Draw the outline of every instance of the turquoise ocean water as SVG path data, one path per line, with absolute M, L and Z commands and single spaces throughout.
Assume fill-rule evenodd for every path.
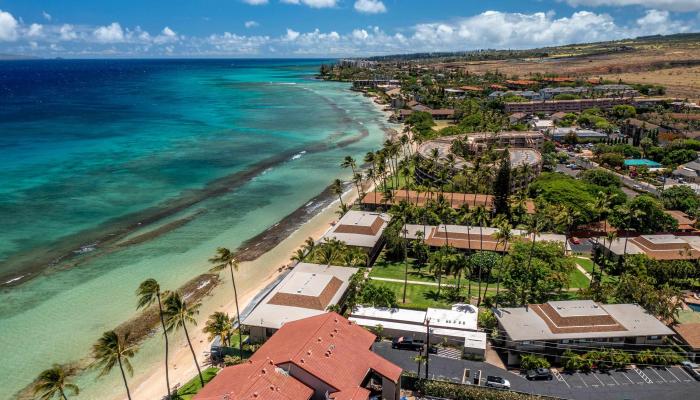
M 134 312 L 134 289 L 144 278 L 155 277 L 165 287 L 176 287 L 208 269 L 206 260 L 217 246 L 235 247 L 278 222 L 321 192 L 334 178 L 350 176 L 337 165 L 347 153 L 360 159 L 365 152 L 381 146 L 388 123 L 367 99 L 349 92 L 347 84 L 311 80 L 320 62 L 297 60 L 227 60 L 79 61 L 75 60 L 0 62 L 0 350 L 0 399 L 10 398 L 46 367 L 83 358 L 100 333 L 128 319 Z M 130 232 L 143 233 L 173 221 L 182 221 L 174 228 L 132 245 L 108 246 L 110 239 Z M 79 399 L 98 398 L 98 390 L 120 390 L 117 380 L 109 379 L 104 384 L 83 378 L 84 392 Z

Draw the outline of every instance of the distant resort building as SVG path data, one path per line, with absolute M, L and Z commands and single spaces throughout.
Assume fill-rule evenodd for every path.
M 365 400 L 377 398 L 389 400 L 399 400 L 402 369 L 370 350 L 376 336 L 360 326 L 353 323 L 336 313 L 325 313 L 288 323 L 277 332 L 244 363 L 224 368 L 204 387 L 194 396 L 195 400 L 231 399 L 322 400 L 326 399 L 345 400 Z
M 453 174 L 465 168 L 473 168 L 473 164 L 461 156 L 452 153 L 452 144 L 456 139 L 464 140 L 471 151 L 476 154 L 480 154 L 489 147 L 507 148 L 510 158 L 511 168 L 517 168 L 526 165 L 530 167 L 530 175 L 519 180 L 512 180 L 511 184 L 513 189 L 525 186 L 540 173 L 542 166 L 542 157 L 540 151 L 544 142 L 544 135 L 539 132 L 502 132 L 497 134 L 489 133 L 478 133 L 463 135 L 447 136 L 424 142 L 418 148 L 416 154 L 430 165 L 436 163 L 443 168 L 449 168 Z M 439 178 L 432 175 L 430 171 L 422 167 L 419 162 L 415 170 L 416 178 L 420 181 L 435 181 Z M 454 164 L 448 164 L 447 160 L 450 153 L 453 157 Z M 437 159 L 433 158 L 437 154 Z
M 686 182 L 691 183 L 700 184 L 700 158 L 696 160 L 685 164 L 680 165 L 677 169 L 673 171 L 673 176 L 678 179 L 681 179 Z
M 643 235 L 635 237 L 623 238 L 617 238 L 611 242 L 605 238 L 601 237 L 596 240 L 604 253 L 612 256 L 619 257 L 626 255 L 643 254 L 650 258 L 658 260 L 694 260 L 700 258 L 700 236 L 680 236 L 672 234 L 657 234 L 653 235 Z
M 360 248 L 368 254 L 368 265 L 372 265 L 382 248 L 384 241 L 382 234 L 384 230 L 388 225 L 391 219 L 390 214 L 354 210 L 350 210 L 324 235 L 322 239 L 335 239 L 344 242 L 346 245 Z
M 361 201 L 362 208 L 369 210 L 375 210 L 379 208 L 386 207 L 404 202 L 418 206 L 424 206 L 429 201 L 438 201 L 440 194 L 438 193 L 419 192 L 411 190 L 399 190 L 392 190 L 393 201 L 390 205 L 385 198 L 384 194 L 380 192 L 371 192 L 366 194 Z M 473 208 L 481 206 L 490 211 L 493 207 L 493 202 L 494 196 L 483 194 L 442 192 L 442 199 L 452 206 L 452 208 L 458 209 L 466 204 L 469 208 Z M 536 210 L 534 201 L 528 199 L 525 204 L 525 209 L 528 214 L 534 214 Z
M 521 112 L 529 114 L 541 113 L 572 112 L 582 112 L 587 109 L 596 107 L 603 109 L 609 109 L 617 105 L 652 106 L 661 103 L 672 101 L 672 99 L 662 98 L 644 98 L 622 97 L 614 98 L 594 98 L 588 99 L 566 100 L 529 101 L 519 102 L 505 102 L 505 113 L 512 113 Z
M 427 341 L 427 333 L 430 328 L 430 344 L 447 343 L 462 349 L 462 355 L 471 358 L 483 359 L 485 355 L 487 338 L 486 333 L 478 330 L 477 324 L 479 311 L 477 307 L 469 304 L 455 304 L 449 309 L 429 308 L 425 311 L 396 308 L 357 307 L 352 311 L 349 320 L 368 329 L 372 329 L 381 324 L 382 335 L 394 338 L 404 337 L 419 340 Z
M 553 130 L 551 134 L 552 140 L 559 142 L 565 141 L 569 135 L 574 134 L 578 140 L 590 142 L 591 141 L 599 141 L 604 140 L 608 138 L 608 134 L 592 130 L 573 127 L 558 127 Z
M 520 361 L 520 355 L 524 353 L 534 353 L 544 356 L 552 362 L 560 362 L 562 353 L 568 349 L 576 350 L 583 346 L 589 349 L 600 348 L 623 348 L 631 347 L 636 350 L 647 346 L 652 347 L 662 344 L 665 338 L 673 336 L 674 332 L 637 304 L 603 304 L 588 300 L 572 300 L 570 301 L 551 301 L 544 304 L 531 304 L 525 307 L 507 308 L 499 308 L 494 310 L 498 325 L 499 334 L 494 341 L 501 347 L 505 348 L 507 365 L 517 365 Z
M 459 225 L 439 225 L 405 224 L 403 230 L 408 240 L 424 240 L 430 247 L 441 247 L 447 244 L 457 249 L 474 251 L 478 250 L 504 252 L 512 246 L 512 240 L 507 246 L 496 238 L 497 228 L 491 227 L 467 226 Z M 564 235 L 545 233 L 539 233 L 536 238 L 537 243 L 546 241 L 559 243 L 566 254 L 571 253 L 571 248 Z M 518 229 L 512 229 L 511 233 L 519 240 L 531 241 L 532 235 L 525 231 Z
M 285 324 L 290 322 L 325 313 L 329 306 L 339 304 L 342 300 L 348 288 L 351 276 L 359 270 L 355 268 L 299 263 L 284 278 L 280 283 L 273 288 L 243 321 L 243 325 L 249 328 L 251 342 L 256 343 L 264 342 Z

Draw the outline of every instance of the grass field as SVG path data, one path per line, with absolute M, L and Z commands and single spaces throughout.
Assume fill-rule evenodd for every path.
M 402 261 L 395 262 L 387 261 L 382 254 L 376 261 L 370 274 L 370 277 L 377 277 L 404 280 L 405 267 Z M 429 272 L 428 267 L 416 268 L 415 259 L 409 258 L 408 261 L 409 266 L 408 281 L 437 282 L 437 280 L 433 274 Z M 442 283 L 446 283 L 451 284 L 456 282 L 455 277 L 443 276 Z
M 198 376 L 195 376 L 188 382 L 181 387 L 177 392 L 177 400 L 189 400 L 193 398 L 199 391 L 202 387 Z M 220 369 L 216 367 L 210 367 L 202 371 L 202 374 L 205 384 L 212 380 L 216 375 Z
M 589 286 L 590 282 L 588 278 L 580 271 L 578 269 L 574 269 L 569 276 L 569 282 L 570 288 L 584 288 Z
M 390 288 L 396 293 L 398 303 L 400 308 L 406 308 L 419 309 L 423 310 L 429 307 L 445 308 L 449 308 L 451 304 L 443 295 L 446 288 L 443 288 L 440 298 L 437 297 L 437 287 L 412 284 L 407 285 L 407 290 L 406 302 L 404 305 L 402 302 L 403 291 L 404 287 L 402 283 L 379 281 L 374 280 L 373 284 Z
M 585 258 L 575 258 L 576 263 L 582 266 L 589 274 L 593 272 L 594 267 L 594 263 L 592 260 Z M 596 264 L 595 267 L 596 272 L 602 272 L 602 281 L 605 283 L 612 282 L 616 282 L 616 277 L 606 274 L 602 268 Z

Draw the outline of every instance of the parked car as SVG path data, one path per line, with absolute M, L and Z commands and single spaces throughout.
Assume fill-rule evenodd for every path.
M 579 238 L 575 237 L 571 237 L 570 240 L 571 243 L 577 245 L 581 244 L 581 240 Z
M 487 376 L 485 386 L 494 388 L 503 389 L 510 389 L 510 385 L 511 386 L 509 381 L 501 377 L 495 376 Z
M 553 379 L 553 375 L 549 369 L 545 368 L 536 368 L 538 369 L 528 370 L 526 373 L 526 378 L 529 380 L 551 380 Z
M 686 371 L 690 375 L 697 380 L 700 380 L 700 365 L 697 364 L 689 361 L 682 361 L 682 366 Z
M 425 343 L 423 340 L 417 340 L 410 338 L 403 337 L 399 337 L 392 340 L 392 349 L 405 349 L 417 351 L 422 351 L 424 347 Z

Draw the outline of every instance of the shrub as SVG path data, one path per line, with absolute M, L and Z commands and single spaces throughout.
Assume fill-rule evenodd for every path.
M 546 399 L 546 397 L 505 391 L 496 390 L 475 386 L 462 385 L 443 381 L 425 380 L 420 380 L 415 384 L 416 389 L 425 395 L 430 396 L 454 400 L 525 400 Z
M 523 354 L 520 361 L 521 369 L 526 370 L 541 368 L 550 368 L 550 363 L 545 358 L 534 355 L 528 354 Z

